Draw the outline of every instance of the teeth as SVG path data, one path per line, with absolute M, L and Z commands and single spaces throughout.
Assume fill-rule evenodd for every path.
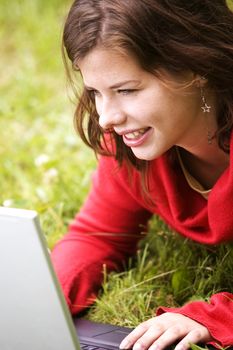
M 145 129 L 141 129 L 137 131 L 130 133 L 126 134 L 125 136 L 129 139 L 134 139 L 143 134 L 144 134 L 147 129 L 148 128 L 143 128 Z

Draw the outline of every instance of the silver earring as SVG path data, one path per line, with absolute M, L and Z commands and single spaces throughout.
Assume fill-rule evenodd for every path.
M 202 104 L 201 108 L 204 114 L 205 113 L 210 113 L 211 106 L 208 105 L 206 100 L 205 95 L 204 89 L 205 88 L 201 87 L 201 96 Z M 207 122 L 207 138 L 208 144 L 212 144 L 212 138 L 208 125 L 208 119 Z M 203 79 L 205 79 L 204 77 Z
M 212 107 L 208 105 L 206 101 L 204 89 L 205 88 L 201 87 L 201 94 L 202 104 L 201 108 L 203 111 L 203 113 L 209 113 L 211 108 Z

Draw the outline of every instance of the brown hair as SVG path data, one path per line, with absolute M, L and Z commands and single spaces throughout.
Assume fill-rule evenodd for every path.
M 132 54 L 138 61 L 142 68 L 153 73 L 161 67 L 172 72 L 181 72 L 185 70 L 190 70 L 197 74 L 208 78 L 208 83 L 218 98 L 218 130 L 216 135 L 219 147 L 229 153 L 229 140 L 233 125 L 233 14 L 224 0 L 126 0 L 75 0 L 70 10 L 65 24 L 63 37 L 64 51 L 68 56 L 75 71 L 75 63 L 89 53 L 89 51 L 99 45 L 109 48 L 118 48 Z M 105 141 L 104 132 L 98 124 L 98 117 L 93 99 L 89 92 L 84 89 L 79 99 L 75 114 L 75 124 L 78 132 L 85 143 L 94 149 L 96 153 L 113 154 Z M 112 131 L 111 138 L 115 145 L 114 157 L 121 163 L 124 159 L 141 170 L 147 167 L 147 162 L 136 158 L 130 148 L 126 147 L 119 136 Z M 87 134 L 84 132 L 87 124 Z M 66 66 L 69 71 L 67 60 Z

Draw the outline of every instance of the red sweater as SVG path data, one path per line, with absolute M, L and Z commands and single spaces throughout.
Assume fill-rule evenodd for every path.
M 102 157 L 99 161 L 98 168 L 93 177 L 93 187 L 83 207 L 69 228 L 69 232 L 55 247 L 52 253 L 52 258 L 56 272 L 60 281 L 68 304 L 73 314 L 78 313 L 94 301 L 102 282 L 103 263 L 107 266 L 108 271 L 115 269 L 124 261 L 136 251 L 138 242 L 141 237 L 140 232 L 145 230 L 148 220 L 154 213 L 159 215 L 175 230 L 184 236 L 205 244 L 216 244 L 227 241 L 233 240 L 233 137 L 231 138 L 230 167 L 225 171 L 214 186 L 207 201 L 199 194 L 190 188 L 185 179 L 179 165 L 172 166 L 167 154 L 151 162 L 150 175 L 150 184 L 151 196 L 155 204 L 151 205 L 147 203 L 141 190 L 141 178 L 138 170 L 133 170 L 130 178 L 125 166 L 119 168 L 115 160 L 109 157 Z M 158 308 L 157 315 L 167 311 L 180 313 L 193 319 L 207 327 L 213 337 L 222 346 L 233 345 L 233 294 L 224 292 L 213 295 L 209 302 L 194 302 L 187 304 L 181 308 Z

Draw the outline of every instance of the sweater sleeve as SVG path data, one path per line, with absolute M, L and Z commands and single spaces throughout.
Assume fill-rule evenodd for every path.
M 215 340 L 215 342 L 211 342 L 211 344 L 216 346 L 218 344 L 223 347 L 232 346 L 233 344 L 233 294 L 225 292 L 220 292 L 222 293 L 215 294 L 210 298 L 209 302 L 197 301 L 189 303 L 179 308 L 173 308 L 159 307 L 156 314 L 159 315 L 165 312 L 172 312 L 182 314 L 198 322 L 206 327 L 209 331 L 211 335 Z
M 122 268 L 125 261 L 136 252 L 138 240 L 142 237 L 141 232 L 145 230 L 147 222 L 151 215 L 138 201 L 131 193 L 130 188 L 133 181 L 129 176 L 127 169 L 123 167 L 117 169 L 114 159 L 107 157 L 102 157 L 99 162 L 98 168 L 93 177 L 92 188 L 84 205 L 71 224 L 68 233 L 57 243 L 52 252 L 52 261 L 66 299 L 72 313 L 75 314 L 81 311 L 93 303 L 97 295 L 103 280 L 103 266 L 109 271 Z

